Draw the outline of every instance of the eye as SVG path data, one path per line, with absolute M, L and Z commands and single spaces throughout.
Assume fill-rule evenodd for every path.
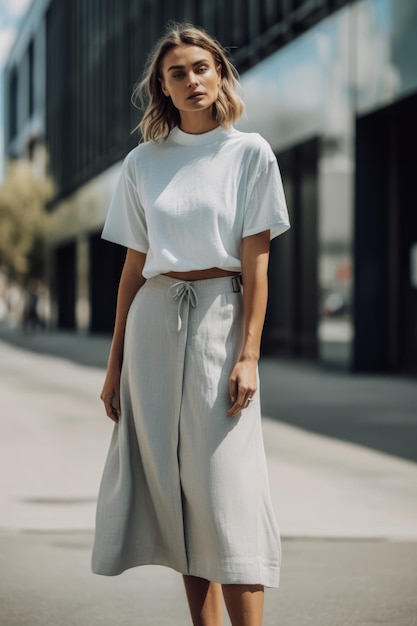
M 182 72 L 176 72 L 173 74 L 173 78 L 176 79 L 181 79 L 184 75 L 184 73 Z
M 203 65 L 198 68 L 198 72 L 203 73 L 209 68 L 205 65 Z

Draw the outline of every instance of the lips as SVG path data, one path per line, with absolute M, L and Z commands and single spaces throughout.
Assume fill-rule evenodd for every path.
M 203 96 L 206 95 L 202 92 L 194 92 L 194 93 L 190 95 L 187 99 L 193 99 L 197 97 Z

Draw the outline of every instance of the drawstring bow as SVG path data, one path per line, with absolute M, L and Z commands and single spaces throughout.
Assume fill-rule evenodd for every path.
M 196 308 L 198 301 L 197 295 L 194 286 L 189 282 L 180 281 L 170 286 L 169 291 L 173 299 L 178 299 L 178 322 L 177 331 L 180 331 L 182 327 L 182 319 L 181 317 L 182 307 L 184 300 L 188 300 L 189 304 L 194 308 Z

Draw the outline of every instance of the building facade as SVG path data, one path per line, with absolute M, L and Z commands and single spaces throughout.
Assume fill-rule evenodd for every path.
M 230 2 L 185 0 L 158 1 L 144 0 L 34 0 L 6 65 L 6 156 L 47 154 L 47 166 L 57 189 L 49 210 L 51 282 L 55 323 L 62 328 L 109 332 L 113 322 L 116 287 L 125 252 L 99 237 L 123 157 L 139 139 L 131 131 L 139 121 L 139 112 L 130 104 L 131 91 L 140 74 L 148 51 L 170 18 L 202 25 L 228 48 L 241 74 L 246 115 L 237 126 L 243 130 L 259 132 L 269 141 L 279 160 L 293 229 L 272 243 L 270 267 L 270 299 L 263 343 L 263 353 L 319 360 L 326 365 L 362 371 L 383 370 L 413 372 L 417 371 L 417 214 L 413 177 L 414 115 L 417 105 L 417 37 L 417 4 L 411 0 L 364 0 L 356 2 L 321 0 L 234 0 Z

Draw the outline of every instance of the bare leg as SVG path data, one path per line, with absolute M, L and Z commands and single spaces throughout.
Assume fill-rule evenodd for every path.
M 204 579 L 192 576 L 184 575 L 183 578 L 192 621 L 194 626 L 222 626 L 223 622 L 222 611 L 222 605 L 223 599 L 221 585 Z
M 263 611 L 264 605 L 264 587 L 261 585 L 223 585 L 223 594 L 230 619 L 233 626 L 262 626 Z

